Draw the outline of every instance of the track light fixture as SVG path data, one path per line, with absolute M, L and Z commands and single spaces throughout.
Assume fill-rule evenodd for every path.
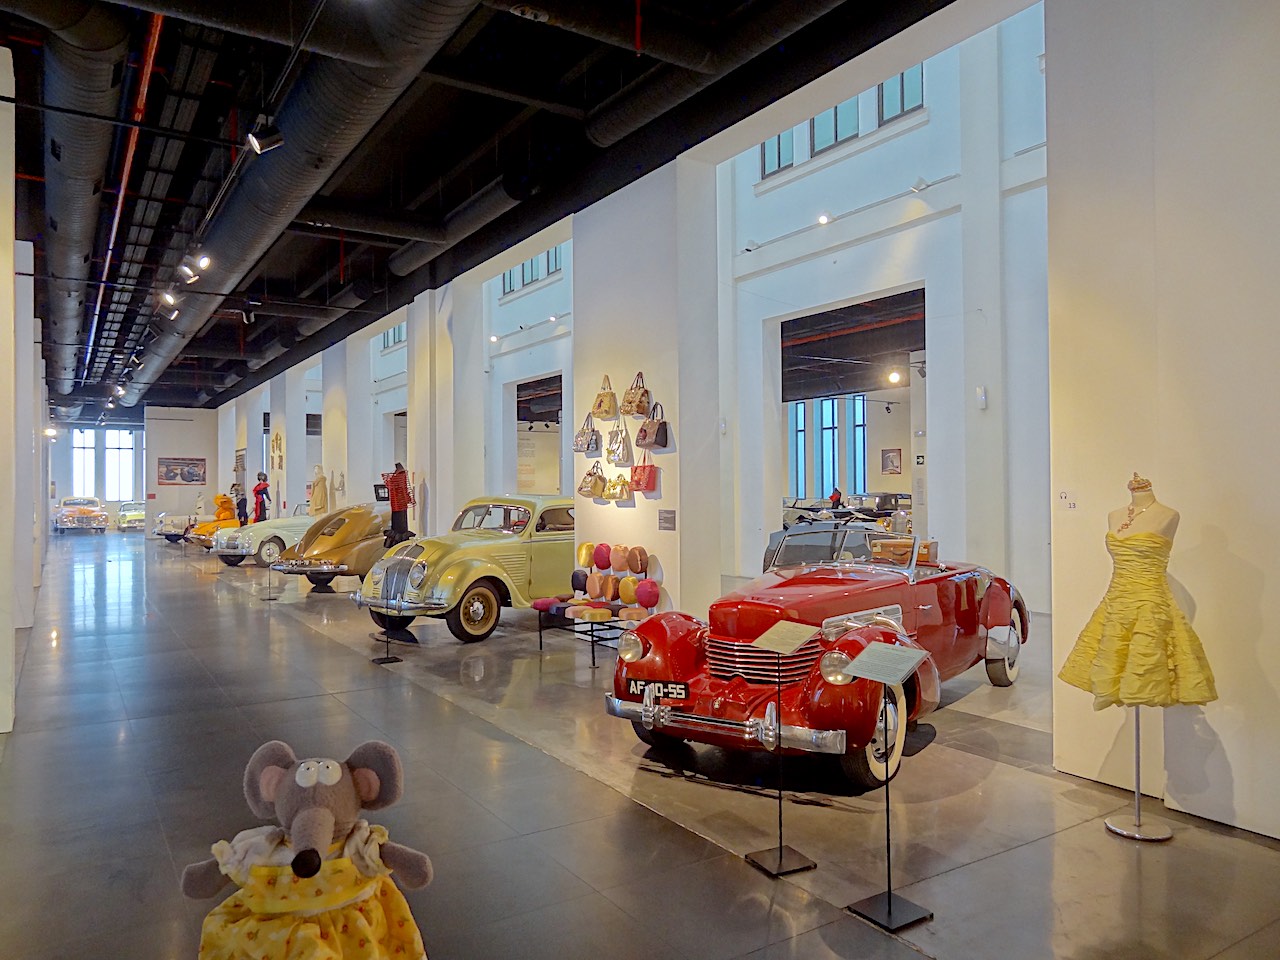
M 49 426 L 44 429 L 43 433 L 45 437 L 52 438 L 56 437 L 57 433 L 57 429 L 53 426 Z
M 106 409 L 115 409 L 115 402 L 112 400 L 108 400 L 105 405 Z
M 168 288 L 159 294 L 159 298 L 164 305 L 171 307 L 176 306 L 178 299 L 175 292 L 172 288 Z
M 167 310 L 162 310 L 161 315 L 172 322 L 176 320 L 180 312 L 175 306 L 174 308 Z
M 265 115 L 259 115 L 257 122 L 252 132 L 248 135 L 247 142 L 249 147 L 257 154 L 261 155 L 284 144 L 284 136 L 275 125 L 272 118 Z
M 898 369 L 892 369 L 888 375 L 888 381 L 892 384 L 898 384 L 902 379 L 902 375 Z
M 118 384 L 113 388 L 113 392 L 116 397 L 122 397 L 125 395 L 126 391 L 123 385 Z
M 885 406 L 885 410 L 886 414 L 891 414 L 892 412 L 892 408 L 890 404 L 886 404 Z

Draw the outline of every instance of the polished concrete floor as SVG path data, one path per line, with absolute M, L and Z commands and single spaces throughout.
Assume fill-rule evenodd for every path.
M 611 675 L 612 652 L 602 648 L 594 671 L 586 644 L 566 633 L 549 634 L 541 653 L 530 614 L 514 614 L 482 645 L 458 645 L 438 622 L 421 623 L 389 648 L 404 661 L 383 667 L 369 661 L 382 650 L 370 621 L 341 594 L 312 594 L 306 584 L 135 536 L 57 538 L 52 544 L 36 624 L 22 650 L 15 732 L 0 736 L 0 875 L 7 897 L 0 915 L 0 958 L 194 957 L 200 920 L 211 904 L 184 901 L 176 887 L 183 864 L 207 856 L 209 843 L 255 824 L 239 793 L 243 765 L 260 742 L 281 737 L 302 753 L 341 756 L 366 738 L 386 739 L 400 750 L 409 776 L 405 801 L 380 815 L 394 839 L 432 854 L 437 881 L 409 898 L 433 959 L 510 957 L 867 958 L 1229 959 L 1280 958 L 1280 843 L 1161 810 L 1177 833 L 1170 845 L 1142 846 L 1106 835 L 1100 818 L 1129 803 L 1123 793 L 1055 773 L 1050 767 L 1048 653 L 1032 648 L 1017 687 L 993 691 L 976 671 L 947 685 L 948 704 L 917 729 L 893 791 L 894 870 L 903 894 L 934 909 L 935 920 L 889 938 L 839 908 L 876 890 L 884 867 L 882 797 L 840 790 L 826 765 L 804 759 L 784 765 L 786 839 L 819 862 L 817 870 L 774 882 L 745 864 L 739 855 L 768 843 L 776 822 L 773 763 L 700 748 L 662 757 L 638 744 L 627 725 L 603 715 L 599 701 Z

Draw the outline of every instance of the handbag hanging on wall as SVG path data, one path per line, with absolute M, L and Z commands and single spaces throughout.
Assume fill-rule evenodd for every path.
M 637 432 L 635 443 L 638 447 L 651 449 L 656 448 L 665 448 L 668 444 L 668 426 L 661 403 L 653 403 L 648 415 Z
M 578 486 L 578 494 L 598 499 L 605 493 L 607 482 L 598 460 L 583 477 Z
M 606 374 L 602 380 L 601 387 L 594 402 L 591 412 L 595 418 L 609 420 L 618 417 L 618 406 L 617 397 L 611 385 L 610 379 Z
M 625 391 L 621 407 L 622 415 L 638 415 L 643 416 L 648 414 L 650 405 L 650 392 L 645 384 L 643 372 L 638 372 L 635 376 L 630 387 Z
M 632 460 L 631 442 L 628 428 L 625 420 L 619 420 L 615 428 L 610 431 L 606 455 L 607 462 L 614 466 L 628 466 Z
M 573 450 L 577 453 L 584 453 L 590 455 L 600 455 L 602 439 L 600 432 L 595 428 L 593 416 L 588 412 L 581 428 L 576 432 L 573 444 Z
M 608 481 L 607 487 L 603 495 L 603 499 L 613 501 L 628 500 L 632 498 L 631 486 L 627 475 L 619 474 Z
M 653 464 L 652 459 L 647 449 L 642 449 L 636 463 L 631 470 L 631 486 L 633 491 L 640 492 L 655 492 L 657 487 L 657 474 L 658 468 Z

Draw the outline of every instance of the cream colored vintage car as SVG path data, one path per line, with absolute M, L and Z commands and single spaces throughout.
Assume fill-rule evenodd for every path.
M 69 497 L 62 499 L 53 516 L 53 529 L 58 535 L 70 530 L 86 529 L 105 534 L 108 524 L 108 513 L 99 499 L 92 497 Z
M 228 566 L 237 566 L 247 557 L 251 557 L 257 566 L 268 567 L 277 562 L 286 550 L 297 545 L 314 523 L 314 519 L 306 513 L 306 505 L 299 505 L 292 516 L 218 530 L 213 537 L 212 553 Z
M 424 537 L 398 544 L 373 566 L 353 600 L 361 607 L 368 607 L 374 622 L 385 629 L 404 629 L 419 615 L 443 617 L 453 635 L 463 642 L 483 641 L 497 626 L 502 605 L 527 609 L 535 599 L 554 596 L 568 588 L 573 570 L 574 534 L 573 498 L 559 496 L 488 496 L 465 504 L 447 535 Z

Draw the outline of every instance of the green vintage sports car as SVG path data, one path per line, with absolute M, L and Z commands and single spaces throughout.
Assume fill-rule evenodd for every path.
M 574 536 L 573 498 L 560 496 L 508 495 L 474 499 L 464 506 L 447 534 L 399 543 L 376 562 L 353 597 L 358 606 L 368 607 L 374 622 L 385 629 L 404 629 L 419 615 L 443 617 L 455 637 L 464 642 L 483 641 L 497 626 L 502 605 L 526 609 L 537 598 L 552 597 L 568 588 L 573 568 Z

